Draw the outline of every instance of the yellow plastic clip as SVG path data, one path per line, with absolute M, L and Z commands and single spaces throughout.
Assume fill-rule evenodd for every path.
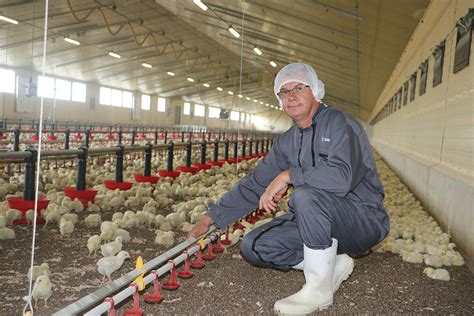
M 31 312 L 30 311 L 26 311 L 24 315 L 25 316 L 31 316 Z
M 197 242 L 200 246 L 202 251 L 203 248 L 204 250 L 206 246 L 206 245 L 205 241 L 206 237 L 207 236 L 204 236 L 199 240 Z
M 145 272 L 142 256 L 139 256 L 136 261 L 136 269 L 142 272 L 132 283 L 132 284 L 136 284 L 138 287 L 139 292 L 145 288 L 145 285 L 143 279 Z

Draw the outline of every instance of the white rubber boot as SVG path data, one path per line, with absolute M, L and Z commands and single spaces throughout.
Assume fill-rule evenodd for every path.
M 318 310 L 323 310 L 332 305 L 333 301 L 332 281 L 335 265 L 335 259 L 337 251 L 337 245 L 338 243 L 336 239 L 332 239 L 332 246 L 323 250 L 314 250 L 309 248 L 304 245 L 304 259 L 305 263 L 303 269 L 306 281 L 306 283 L 300 291 L 288 297 L 278 301 L 274 305 L 274 309 L 276 313 L 286 315 L 303 315 L 312 313 Z
M 335 268 L 332 283 L 333 294 L 338 290 L 343 281 L 347 280 L 351 274 L 354 268 L 354 261 L 351 257 L 346 254 L 336 255 L 335 264 Z M 292 267 L 293 269 L 302 270 L 304 265 L 304 260 Z

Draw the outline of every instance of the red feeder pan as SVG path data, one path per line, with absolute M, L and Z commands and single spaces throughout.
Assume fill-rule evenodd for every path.
M 139 174 L 134 174 L 135 181 L 141 183 L 146 182 L 154 184 L 158 182 L 159 178 L 158 176 L 146 176 Z
M 222 243 L 220 238 L 217 239 L 217 243 L 214 247 L 213 245 L 213 251 L 217 253 L 221 253 L 225 250 L 223 246 L 222 248 Z
M 48 135 L 47 138 L 50 142 L 51 141 L 57 140 L 57 136 L 53 135 Z
M 162 285 L 163 289 L 170 290 L 175 290 L 179 288 L 180 286 L 181 285 L 177 282 L 176 275 L 176 269 L 172 260 L 171 260 L 167 262 L 170 263 L 173 265 L 173 266 L 170 273 L 170 280 L 167 282 L 162 283 Z
M 151 294 L 145 294 L 144 296 L 144 300 L 145 302 L 150 304 L 157 303 L 161 302 L 164 298 L 162 294 L 160 293 L 159 288 L 158 273 L 154 271 L 149 273 L 152 274 L 156 277 L 155 278 L 153 282 L 153 293 Z
M 190 269 L 190 259 L 188 255 L 187 255 L 187 251 L 182 252 L 188 256 L 185 258 L 185 266 L 183 271 L 178 271 L 177 273 L 179 278 L 186 279 L 193 277 L 194 275 L 194 274 Z
M 81 135 L 76 135 L 72 138 L 75 140 L 82 140 L 83 136 Z
M 256 155 L 259 157 L 262 157 L 266 156 L 266 153 L 263 152 Z
M 135 292 L 133 296 L 133 307 L 134 308 L 125 310 L 122 315 L 131 316 L 137 315 L 139 316 L 143 315 L 144 310 L 140 309 L 139 302 L 140 301 L 139 296 L 138 287 L 135 283 L 134 285 L 130 285 L 133 286 L 135 288 Z
M 137 138 L 144 139 L 146 138 L 146 135 L 144 134 L 137 134 Z
M 203 259 L 207 261 L 211 261 L 215 259 L 216 257 L 216 256 L 213 252 L 213 247 L 210 241 L 208 244 L 207 251 L 207 253 L 202 256 L 202 260 Z
M 226 161 L 224 160 L 220 160 L 218 161 L 208 162 L 208 164 L 212 164 L 210 165 L 215 166 L 222 167 Z
M 39 136 L 37 135 L 32 135 L 31 138 L 32 141 L 38 141 L 39 140 Z
M 0 140 L 4 140 L 8 138 L 8 136 L 6 135 L 0 135 Z
M 233 158 L 228 158 L 226 162 L 230 164 L 233 164 L 237 162 L 237 160 Z
M 174 179 L 180 175 L 180 171 L 173 171 L 161 170 L 158 172 L 160 177 L 172 177 Z
M 247 155 L 243 157 L 244 160 L 248 160 L 253 158 L 253 155 Z
M 205 164 L 193 164 L 192 167 L 197 168 L 199 170 L 206 170 L 211 168 L 212 166 L 213 165 Z
M 176 168 L 177 171 L 186 172 L 188 172 L 194 174 L 198 172 L 199 171 L 198 169 L 193 167 L 180 166 Z
M 117 190 L 115 189 L 124 190 L 129 190 L 133 185 L 133 183 L 131 182 L 116 182 L 112 180 L 104 180 L 103 183 L 106 188 L 112 190 Z
M 114 139 L 114 135 L 109 133 L 109 134 L 106 135 L 106 138 L 109 140 L 113 140 Z
M 69 197 L 73 200 L 77 198 L 81 201 L 85 209 L 88 207 L 88 202 L 94 200 L 98 191 L 99 190 L 86 188 L 85 190 L 77 190 L 73 187 L 68 187 L 64 188 L 64 194 Z
M 159 140 L 164 139 L 164 134 L 160 133 L 159 135 L 158 133 L 158 139 L 161 139 Z
M 35 200 L 24 200 L 23 197 L 15 196 L 13 197 L 8 197 L 7 200 L 10 208 L 16 209 L 22 211 L 22 219 L 13 221 L 13 224 L 27 224 L 27 221 L 25 217 L 26 211 L 30 209 L 34 209 L 35 205 Z M 37 210 L 38 210 L 37 219 L 37 224 L 43 224 L 44 220 L 41 217 L 41 210 L 47 208 L 48 204 L 49 204 L 50 200 L 46 199 L 41 199 L 41 197 L 38 201 L 38 205 Z
M 206 265 L 202 258 L 202 254 L 200 250 L 199 250 L 195 253 L 196 259 L 191 263 L 191 267 L 195 269 L 201 269 Z
M 225 239 L 220 241 L 222 242 L 221 243 L 225 245 L 229 245 L 231 244 L 231 240 L 229 238 L 229 226 L 227 226 L 225 235 Z

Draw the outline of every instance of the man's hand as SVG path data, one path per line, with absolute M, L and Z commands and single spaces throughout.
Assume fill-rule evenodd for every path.
M 260 197 L 259 208 L 266 210 L 264 211 L 275 213 L 277 205 L 288 188 L 288 186 L 291 182 L 290 180 L 288 171 L 284 171 L 278 175 L 270 184 L 266 189 L 262 196 Z
M 208 231 L 210 226 L 213 224 L 213 220 L 207 215 L 205 215 L 194 227 L 188 234 L 187 239 L 191 240 L 202 235 Z

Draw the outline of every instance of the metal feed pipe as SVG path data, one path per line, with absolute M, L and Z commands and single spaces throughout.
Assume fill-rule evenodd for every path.
M 121 288 L 128 285 L 140 275 L 144 272 L 136 269 L 111 282 L 92 293 L 84 297 L 53 314 L 55 316 L 76 315 L 82 313 Z M 192 246 L 200 238 L 196 238 L 192 240 L 187 240 L 181 243 L 157 257 L 144 264 L 144 269 L 145 273 L 152 272 L 153 269 L 173 258 L 174 266 L 176 266 L 190 256 L 199 250 L 201 246 L 199 244 Z M 113 302 L 116 305 L 131 296 L 135 293 L 135 287 L 129 286 L 112 297 Z M 103 302 L 85 314 L 86 316 L 100 315 L 108 311 L 111 307 L 109 302 Z M 208 237 L 203 241 L 206 245 L 220 237 L 214 232 L 216 228 L 213 225 L 207 234 Z M 156 270 L 159 276 L 163 275 L 173 268 L 173 264 L 168 263 Z M 152 273 L 143 278 L 145 285 L 154 281 L 155 277 Z M 187 254 L 181 253 L 187 249 Z

